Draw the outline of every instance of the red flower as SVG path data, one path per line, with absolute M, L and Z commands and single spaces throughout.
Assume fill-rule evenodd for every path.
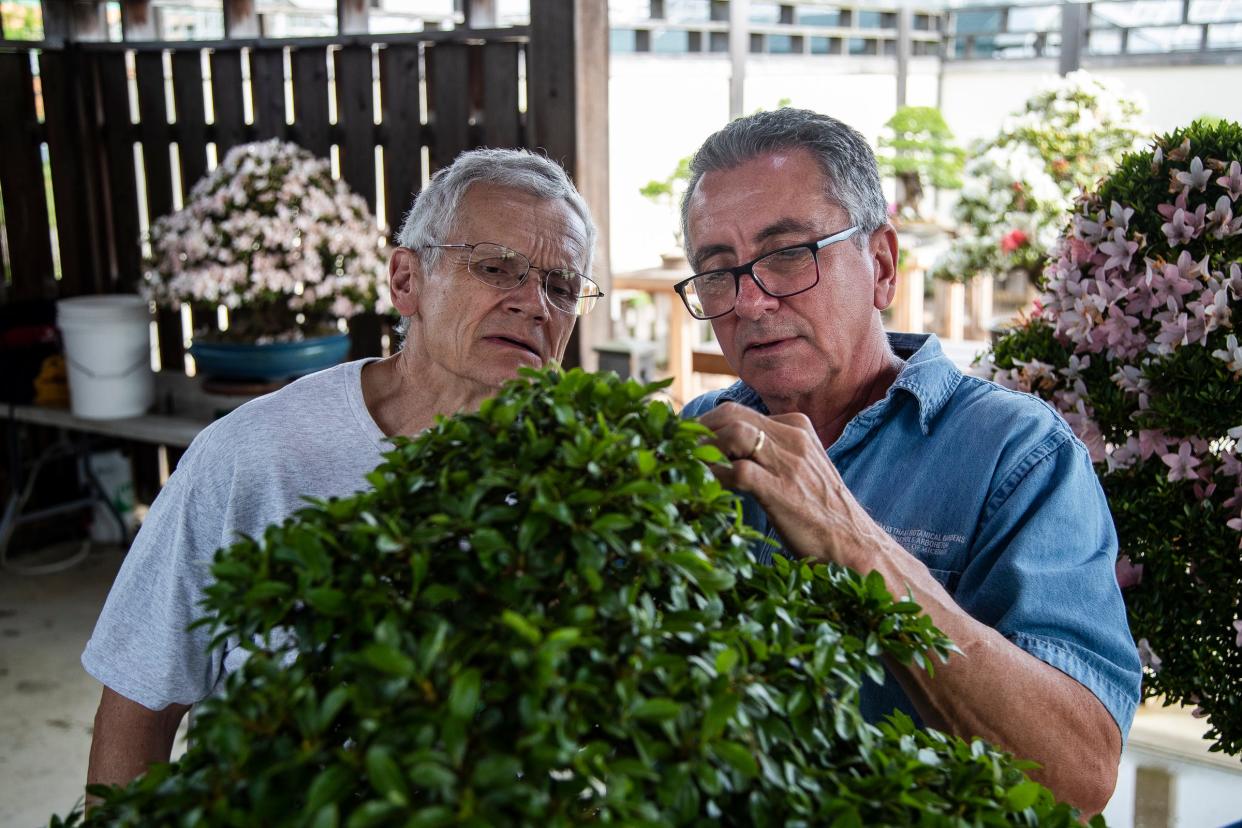
M 1012 253 L 1023 246 L 1028 242 L 1029 238 L 1028 234 L 1020 229 L 1014 229 L 1001 238 L 1000 247 L 1004 253 Z

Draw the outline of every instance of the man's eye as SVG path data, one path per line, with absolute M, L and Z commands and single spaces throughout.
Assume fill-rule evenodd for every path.
M 695 282 L 701 290 L 718 290 L 726 286 L 731 287 L 732 281 L 732 276 L 727 272 L 721 271 L 701 275 Z

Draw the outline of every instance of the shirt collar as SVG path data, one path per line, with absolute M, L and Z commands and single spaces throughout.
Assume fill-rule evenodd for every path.
M 925 436 L 930 433 L 932 422 L 942 409 L 962 379 L 962 373 L 944 353 L 935 334 L 917 334 L 888 332 L 887 336 L 892 351 L 906 362 L 886 395 L 886 399 L 891 398 L 898 389 L 914 397 L 919 407 L 919 422 Z M 744 405 L 765 415 L 769 413 L 758 392 L 740 380 L 719 393 L 717 402 L 733 402 Z
M 897 390 L 903 390 L 911 394 L 919 404 L 919 421 L 922 432 L 926 435 L 930 433 L 932 422 L 943 408 L 961 381 L 963 374 L 944 353 L 936 336 L 931 334 L 888 333 L 889 343 L 896 355 L 906 361 L 887 396 L 892 397 Z

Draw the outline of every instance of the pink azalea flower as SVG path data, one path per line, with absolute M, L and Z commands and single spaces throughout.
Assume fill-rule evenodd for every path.
M 1167 237 L 1170 244 L 1175 246 L 1184 244 L 1197 238 L 1202 231 L 1206 218 L 1206 205 L 1201 205 L 1193 212 L 1186 210 L 1176 210 L 1168 223 L 1161 224 L 1161 228 Z
M 1237 200 L 1242 194 L 1242 165 L 1236 160 L 1231 162 L 1227 175 L 1226 173 L 1216 180 L 1216 183 L 1227 190 L 1231 200 Z
M 1114 230 L 1109 240 L 1102 242 L 1099 247 L 1099 251 L 1108 257 L 1101 268 L 1101 273 L 1117 268 L 1126 269 L 1130 267 L 1131 260 L 1139 245 L 1134 241 L 1130 241 L 1125 238 L 1124 230 L 1119 228 Z
M 1135 211 L 1135 208 L 1126 208 L 1114 200 L 1110 206 L 1110 214 L 1109 221 L 1113 227 L 1123 230 L 1127 229 L 1129 222 Z
M 1212 356 L 1228 364 L 1229 370 L 1237 374 L 1242 373 L 1242 349 L 1235 334 L 1229 334 L 1226 340 L 1225 348 L 1216 350 L 1212 352 Z
M 1210 180 L 1212 174 L 1210 169 L 1206 169 L 1201 159 L 1197 156 L 1192 159 L 1189 170 L 1184 172 L 1179 171 L 1173 174 L 1177 182 L 1184 188 L 1203 191 Z
M 1138 585 L 1142 581 L 1143 569 L 1143 564 L 1133 564 L 1127 555 L 1123 553 L 1118 558 L 1115 565 L 1116 577 L 1120 588 L 1124 590 Z
M 1240 459 L 1235 446 L 1235 450 L 1223 452 L 1220 459 L 1220 471 L 1223 475 L 1238 478 L 1242 478 L 1242 459 Z M 1239 503 L 1242 503 L 1242 489 L 1235 491 L 1235 498 L 1239 498 Z
M 1222 194 L 1217 201 L 1214 210 L 1206 216 L 1208 226 L 1211 230 L 1211 235 L 1218 240 L 1242 233 L 1242 215 L 1235 219 L 1233 215 L 1230 198 Z
M 1170 468 L 1168 479 L 1172 482 L 1197 479 L 1198 475 L 1195 470 L 1200 461 L 1192 455 L 1192 447 L 1189 441 L 1183 440 L 1180 444 L 1177 453 L 1167 453 L 1161 456 L 1162 461 Z
M 1143 430 L 1139 431 L 1140 456 L 1145 460 L 1154 455 L 1163 455 L 1167 450 L 1169 440 L 1161 430 Z
M 1173 204 L 1162 204 L 1157 206 L 1157 211 L 1161 216 L 1167 220 L 1171 220 L 1176 211 L 1180 210 L 1184 211 L 1188 209 L 1187 193 L 1182 190 L 1175 199 Z
M 1193 486 L 1193 491 L 1197 499 L 1202 500 L 1208 499 L 1213 495 L 1217 488 L 1217 484 L 1213 482 L 1204 487 L 1197 481 Z

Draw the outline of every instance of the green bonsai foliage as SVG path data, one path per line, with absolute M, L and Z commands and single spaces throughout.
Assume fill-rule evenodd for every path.
M 691 155 L 678 160 L 677 164 L 666 178 L 649 180 L 639 191 L 641 195 L 655 203 L 668 209 L 672 218 L 674 239 L 678 249 L 682 249 L 684 240 L 679 216 L 677 212 L 680 200 L 691 177 L 690 170 Z
M 901 214 L 917 218 L 925 183 L 941 189 L 961 189 L 965 151 L 954 144 L 954 137 L 938 108 L 907 106 L 899 109 L 887 122 L 878 142 L 880 150 L 877 160 L 882 174 L 895 177 L 900 185 L 901 200 L 898 206 Z
M 1147 151 L 1126 156 L 1115 173 L 1079 200 L 1047 270 L 1041 310 L 997 343 L 986 369 L 1000 383 L 1036 393 L 1055 404 L 1091 451 L 1108 497 L 1120 540 L 1119 578 L 1145 672 L 1144 695 L 1198 707 L 1195 714 L 1207 717 L 1212 750 L 1242 753 L 1242 419 L 1242 354 L 1236 329 L 1242 320 L 1242 216 L 1242 135 L 1237 123 L 1200 121 L 1159 138 Z
M 526 374 L 475 413 L 443 420 L 416 440 L 401 440 L 369 479 L 375 490 L 311 505 L 286 522 L 219 554 L 207 604 L 217 637 L 238 636 L 252 653 L 220 698 L 203 704 L 186 755 L 121 789 L 96 789 L 105 799 L 86 822 L 118 825 L 475 826 L 603 824 L 650 825 L 1075 825 L 1074 812 L 1021 773 L 1022 765 L 984 746 L 917 730 L 903 717 L 872 727 L 859 716 L 857 692 L 864 675 L 880 676 L 882 658 L 929 665 L 952 648 L 913 602 L 892 600 L 879 577 L 779 560 L 771 568 L 752 564 L 737 502 L 705 465 L 722 458 L 702 441 L 706 429 L 643 397 L 656 388 L 576 371 Z M 80 824 L 78 813 L 55 825 Z

